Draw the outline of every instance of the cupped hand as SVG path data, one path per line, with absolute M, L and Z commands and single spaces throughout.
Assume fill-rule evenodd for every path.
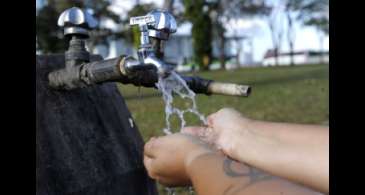
M 172 187 L 179 186 L 186 186 L 191 185 L 191 181 L 188 172 L 188 168 L 192 161 L 201 155 L 209 153 L 213 153 L 213 151 L 208 145 L 197 138 L 191 135 L 184 134 L 180 133 L 173 134 L 156 138 L 152 138 L 145 144 L 144 151 L 144 164 L 148 172 L 149 176 L 164 185 Z M 193 129 L 200 128 L 202 127 L 190 127 L 187 129 Z
M 250 133 L 251 127 L 253 120 L 246 118 L 237 111 L 233 109 L 229 108 L 223 108 L 217 112 L 212 114 L 207 117 L 208 124 L 207 127 L 203 128 L 187 129 L 182 132 L 196 136 L 197 136 L 202 140 L 206 142 L 214 145 L 224 153 L 234 159 L 240 160 L 237 154 L 238 147 L 238 143 L 242 142 L 244 137 Z

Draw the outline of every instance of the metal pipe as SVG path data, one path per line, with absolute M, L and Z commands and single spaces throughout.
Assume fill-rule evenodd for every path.
M 190 88 L 196 93 L 200 93 L 208 95 L 217 94 L 223 95 L 238 96 L 247 97 L 250 95 L 251 91 L 251 87 L 247 85 L 242 85 L 231 83 L 226 83 L 205 79 L 198 77 L 192 77 L 180 75 L 187 83 L 189 87 Z
M 136 86 L 152 87 L 156 88 L 155 84 L 158 80 L 158 75 L 155 69 L 132 69 L 135 71 L 131 71 L 125 67 L 133 63 L 137 67 L 150 67 L 147 65 L 138 65 L 138 60 L 128 56 L 122 56 L 112 59 L 82 64 L 81 65 L 65 69 L 58 70 L 50 73 L 48 77 L 49 79 L 49 85 L 53 88 L 70 90 L 89 86 L 106 82 L 119 82 L 125 84 L 132 84 Z M 195 77 L 180 75 L 186 82 L 191 90 L 199 94 L 207 94 L 205 95 L 217 94 L 247 97 L 251 91 L 251 87 L 244 85 L 240 85 L 229 83 L 223 83 L 205 79 L 199 77 Z
M 242 85 L 230 83 L 215 82 L 211 82 L 207 89 L 207 92 L 213 94 L 217 94 L 235 96 L 241 96 L 246 97 L 250 95 L 251 91 L 251 87 L 246 85 Z

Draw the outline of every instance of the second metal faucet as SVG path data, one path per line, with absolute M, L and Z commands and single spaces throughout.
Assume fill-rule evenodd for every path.
M 139 16 L 130 18 L 130 25 L 138 25 L 141 33 L 140 40 L 141 45 L 138 50 L 138 57 L 140 64 L 134 63 L 126 64 L 126 71 L 131 71 L 151 68 L 151 66 L 157 69 L 157 72 L 160 77 L 164 77 L 168 76 L 171 71 L 175 69 L 175 66 L 165 63 L 163 59 L 163 49 L 164 41 L 167 41 L 171 33 L 175 33 L 177 29 L 176 21 L 174 17 L 168 12 L 159 10 L 155 10 L 150 12 L 145 16 Z

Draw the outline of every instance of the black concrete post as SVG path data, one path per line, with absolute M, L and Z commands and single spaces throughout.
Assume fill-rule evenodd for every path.
M 37 112 L 36 117 L 36 191 L 37 195 L 52 195 L 56 194 L 69 195 L 102 195 L 157 195 L 156 185 L 148 176 L 143 165 L 143 141 L 123 99 L 114 83 L 107 83 L 69 91 L 58 91 L 48 88 L 47 73 L 65 67 L 65 55 L 46 55 L 37 57 L 36 69 L 37 73 L 36 88 L 37 92 L 36 101 Z M 98 56 L 91 56 L 91 61 L 96 60 Z

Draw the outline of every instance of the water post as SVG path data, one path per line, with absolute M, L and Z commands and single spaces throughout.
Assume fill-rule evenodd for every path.
M 52 71 L 73 66 L 74 62 L 87 61 L 93 62 L 103 60 L 100 56 L 92 55 L 88 57 L 80 46 L 80 40 L 75 33 L 84 33 L 89 21 L 87 13 L 77 8 L 71 8 L 64 17 L 70 19 L 67 25 L 74 27 L 74 31 L 70 27 L 67 33 L 73 33 L 73 45 L 66 54 L 40 55 L 36 56 L 36 195 L 52 195 L 56 194 L 69 195 L 88 195 L 92 194 L 119 195 L 157 195 L 157 190 L 154 181 L 150 179 L 143 165 L 143 141 L 141 136 L 128 108 L 115 83 L 106 83 L 76 90 L 54 90 L 49 86 L 48 75 Z M 81 20 L 76 24 L 72 24 L 75 18 Z

